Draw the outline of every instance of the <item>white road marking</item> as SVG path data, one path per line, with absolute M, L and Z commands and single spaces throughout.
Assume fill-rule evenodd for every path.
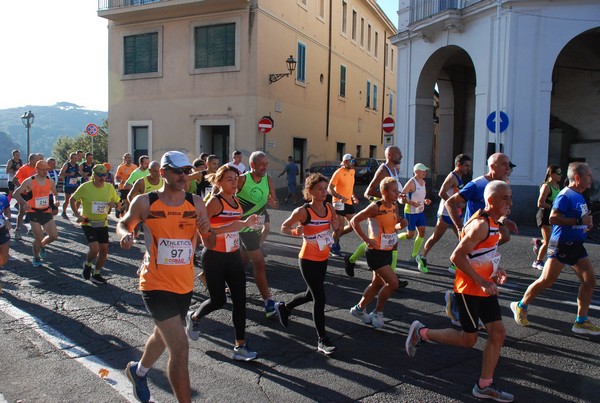
M 70 357 L 74 359 L 94 374 L 98 375 L 99 370 L 103 368 L 109 371 L 108 375 L 103 380 L 121 395 L 132 402 L 136 401 L 132 390 L 132 386 L 124 373 L 122 368 L 114 368 L 96 356 L 92 355 L 86 350 L 78 346 L 70 339 L 53 328 L 45 324 L 40 320 L 17 308 L 9 304 L 4 301 L 0 301 L 0 310 L 27 325 L 43 338 Z M 4 403 L 2 396 L 0 394 L 0 403 Z
M 559 303 L 567 305 L 576 306 L 577 306 L 577 302 L 575 301 L 556 301 Z M 589 309 L 591 310 L 595 310 L 600 311 L 600 305 L 594 305 L 590 304 Z M 591 301 L 593 302 L 591 303 L 600 303 L 600 302 Z

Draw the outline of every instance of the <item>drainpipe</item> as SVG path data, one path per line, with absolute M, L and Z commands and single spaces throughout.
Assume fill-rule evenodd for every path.
M 500 73 L 503 66 L 500 59 L 501 55 L 500 47 L 501 41 L 501 0 L 497 0 L 497 28 L 496 32 L 497 36 L 497 46 L 496 53 L 497 57 L 496 61 L 497 65 L 497 82 L 496 107 L 495 130 L 495 152 L 500 152 L 500 124 L 501 96 L 501 75 Z
M 334 0 L 329 0 L 329 27 L 328 50 L 328 61 L 327 84 L 327 89 L 326 112 L 326 140 L 328 140 L 330 129 L 330 121 L 331 85 L 331 77 L 332 43 L 332 1 Z
M 382 84 L 383 93 L 381 109 L 381 114 L 380 143 L 383 144 L 384 133 L 382 124 L 385 117 L 385 107 L 386 99 L 385 95 L 387 90 L 386 89 L 386 67 L 385 63 L 386 62 L 382 63 L 383 71 L 383 86 Z M 387 39 L 387 30 L 384 30 L 384 44 L 383 48 L 385 52 L 386 46 L 385 46 Z M 389 55 L 384 55 L 384 62 L 388 58 L 389 60 Z M 390 109 L 390 114 L 392 112 Z M 392 46 L 390 43 L 390 47 Z M 388 60 L 390 62 L 392 61 Z

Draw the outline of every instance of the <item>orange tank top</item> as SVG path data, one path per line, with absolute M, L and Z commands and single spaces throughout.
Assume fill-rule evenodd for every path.
M 330 208 L 325 204 L 327 214 L 323 217 L 319 216 L 311 207 L 310 204 L 305 204 L 304 207 L 309 215 L 306 222 L 302 223 L 303 227 L 303 243 L 299 254 L 299 258 L 314 261 L 323 261 L 327 260 L 330 252 L 330 244 L 333 240 L 330 230 L 331 221 L 333 216 Z
M 217 215 L 210 218 L 211 227 L 218 228 L 240 220 L 243 214 L 243 210 L 236 197 L 234 197 L 235 206 L 231 206 L 222 196 L 217 194 L 215 197 L 221 202 L 222 208 L 221 212 Z M 212 250 L 220 252 L 234 252 L 238 250 L 240 245 L 239 236 L 239 230 L 221 234 L 217 234 L 216 245 Z
M 41 186 L 35 176 L 31 176 L 31 191 L 32 197 L 27 202 L 29 205 L 29 212 L 38 211 L 47 211 L 50 207 L 51 181 L 49 178 L 45 178 L 43 186 L 42 184 Z
M 168 206 L 160 200 L 156 192 L 149 192 L 149 199 L 150 204 L 147 218 L 144 223 L 146 243 L 146 251 L 141 269 L 139 289 L 143 291 L 161 290 L 181 294 L 192 292 L 194 284 L 194 266 L 193 258 L 196 244 L 197 216 L 192 194 L 187 193 L 184 202 L 178 206 Z
M 485 279 L 489 279 L 492 275 L 494 270 L 492 258 L 494 258 L 500 237 L 499 226 L 489 215 L 482 210 L 479 210 L 470 218 L 463 228 L 463 235 L 466 227 L 474 220 L 483 216 L 488 221 L 489 229 L 487 238 L 476 245 L 472 252 L 468 254 L 467 258 L 472 267 L 479 275 Z M 454 292 L 477 296 L 488 296 L 474 280 L 461 270 L 459 268 L 456 272 L 455 281 Z
M 395 248 L 397 241 L 397 237 L 395 227 L 399 218 L 399 212 L 397 203 L 392 203 L 391 207 L 386 207 L 382 199 L 376 202 L 378 208 L 378 212 L 377 216 L 368 218 L 369 238 L 375 240 L 377 244 L 376 249 L 379 250 L 392 250 Z

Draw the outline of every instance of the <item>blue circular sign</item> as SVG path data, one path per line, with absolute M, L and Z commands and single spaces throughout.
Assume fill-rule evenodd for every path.
M 486 125 L 489 131 L 496 134 L 496 112 L 494 111 L 488 116 L 486 121 Z M 499 125 L 500 133 L 504 132 L 508 128 L 509 124 L 509 119 L 507 114 L 501 111 L 500 112 L 500 120 Z

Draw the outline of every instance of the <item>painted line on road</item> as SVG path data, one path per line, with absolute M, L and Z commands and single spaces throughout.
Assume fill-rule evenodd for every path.
M 557 301 L 562 304 L 574 306 L 578 306 L 577 302 L 575 301 Z M 600 305 L 596 305 L 590 304 L 589 309 L 592 310 L 600 311 Z M 600 303 L 600 302 L 591 301 L 593 302 L 591 303 Z
M 108 374 L 103 380 L 121 395 L 130 401 L 136 401 L 132 391 L 132 386 L 122 369 L 114 368 L 98 357 L 90 354 L 87 350 L 76 345 L 73 341 L 50 326 L 47 325 L 37 318 L 20 309 L 13 306 L 4 301 L 0 301 L 0 310 L 28 326 L 44 339 L 57 348 L 62 351 L 69 357 L 74 359 L 97 376 L 102 368 L 108 370 Z M 0 403 L 3 403 L 2 396 L 0 394 Z

